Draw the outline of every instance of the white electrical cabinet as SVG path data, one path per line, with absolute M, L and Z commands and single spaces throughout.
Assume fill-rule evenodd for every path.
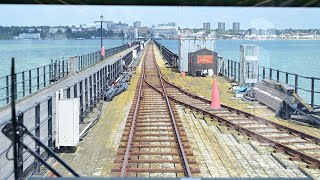
M 79 119 L 80 107 L 79 98 L 74 98 L 76 99 L 67 99 L 59 100 L 57 104 L 58 106 L 57 130 L 57 144 L 56 142 L 57 147 L 64 146 L 75 146 L 78 144 L 79 140 Z
M 137 56 L 137 50 L 133 50 L 132 53 L 132 57 L 134 60 Z

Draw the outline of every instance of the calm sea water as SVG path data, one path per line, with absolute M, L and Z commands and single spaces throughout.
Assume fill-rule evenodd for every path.
M 232 60 L 239 61 L 240 53 L 240 44 L 254 44 L 258 45 L 260 49 L 259 56 L 260 56 L 259 63 L 261 65 L 306 76 L 320 77 L 320 41 L 300 40 L 261 40 L 257 41 L 247 40 L 217 40 L 216 45 L 216 50 L 220 56 L 231 59 Z M 10 61 L 11 57 L 16 57 L 16 71 L 22 71 L 44 65 L 49 64 L 51 59 L 62 57 L 66 57 L 84 54 L 100 50 L 100 40 L 42 40 L 38 41 L 20 40 L 2 40 L 0 43 L 0 77 L 9 74 L 10 70 Z M 161 40 L 160 42 L 175 53 L 178 53 L 178 40 Z M 104 44 L 106 48 L 109 48 L 122 45 L 122 40 L 104 40 Z M 299 81 L 299 85 L 307 89 L 310 89 L 311 83 L 304 81 Z M 310 93 L 302 93 L 303 98 L 309 101 L 310 99 Z M 316 81 L 315 86 L 317 91 L 320 91 L 320 81 Z M 316 102 L 320 103 L 320 94 L 316 94 Z M 292 78 L 288 81 L 292 83 L 293 79 Z
M 306 40 L 255 40 L 257 41 L 249 40 L 216 40 L 216 50 L 221 57 L 228 58 L 232 60 L 239 61 L 240 57 L 240 44 L 255 44 L 259 46 L 259 54 L 260 58 L 259 64 L 265 66 L 306 76 L 320 77 L 320 41 Z M 178 40 L 160 40 L 161 43 L 174 52 L 178 54 Z
M 2 89 L 5 85 L 5 79 L 1 77 L 5 76 L 10 74 L 11 58 L 14 57 L 16 64 L 16 72 L 20 72 L 22 71 L 31 69 L 45 65 L 50 64 L 51 59 L 63 58 L 62 57 L 66 58 L 71 56 L 82 55 L 100 50 L 100 40 L 1 40 L 0 44 L 0 107 L 5 104 L 4 100 L 6 93 L 6 89 Z M 106 48 L 110 48 L 123 45 L 122 44 L 122 40 L 104 40 L 103 43 Z M 127 43 L 129 41 L 124 41 L 123 43 Z
M 51 59 L 62 57 L 66 58 L 72 56 L 81 55 L 92 52 L 99 51 L 100 49 L 100 40 L 0 40 L 0 77 L 9 74 L 10 70 L 11 62 L 11 58 L 14 57 L 16 61 L 16 71 L 18 72 L 29 69 L 48 64 L 50 63 Z M 104 40 L 103 42 L 105 49 L 114 47 L 122 45 L 122 40 Z M 125 44 L 129 41 L 124 41 Z
M 239 61 L 240 57 L 240 44 L 255 44 L 259 46 L 259 63 L 260 65 L 305 76 L 316 77 L 320 78 L 320 41 L 308 40 L 216 40 L 216 50 L 219 56 L 230 59 L 235 61 Z M 178 54 L 178 40 L 160 40 L 159 42 L 166 46 L 169 49 Z M 311 86 L 311 80 L 299 79 L 299 84 L 302 88 L 310 90 Z M 310 102 L 310 93 L 308 92 L 300 91 L 299 94 L 306 100 Z M 320 80 L 315 81 L 315 90 L 320 92 Z M 320 105 L 320 94 L 316 92 L 315 97 L 315 102 Z M 289 84 L 294 84 L 294 77 L 289 75 Z M 279 78 L 284 80 L 285 75 Z M 272 77 L 276 77 L 275 71 Z M 268 75 L 268 70 L 265 74 Z

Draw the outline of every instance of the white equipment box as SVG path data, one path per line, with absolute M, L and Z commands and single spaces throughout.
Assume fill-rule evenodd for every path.
M 132 57 L 134 60 L 137 56 L 137 50 L 133 50 L 132 53 Z
M 57 147 L 62 146 L 75 146 L 78 144 L 79 140 L 79 117 L 80 107 L 79 98 L 74 98 L 76 99 L 69 99 L 59 100 L 58 103 L 58 108 L 57 129 L 57 144 L 56 142 Z

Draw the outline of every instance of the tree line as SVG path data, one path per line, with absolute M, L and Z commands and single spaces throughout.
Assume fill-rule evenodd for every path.
M 101 32 L 100 28 L 88 30 L 89 29 L 81 29 L 81 31 L 72 31 L 71 27 L 65 26 L 61 26 L 58 28 L 64 28 L 66 32 L 63 32 L 59 29 L 57 32 L 53 33 L 49 32 L 51 27 L 47 26 L 33 26 L 29 27 L 25 26 L 12 26 L 10 27 L 0 26 L 0 39 L 12 39 L 20 34 L 25 33 L 40 33 L 40 37 L 43 39 L 53 39 L 58 35 L 65 35 L 66 38 L 70 39 L 83 38 L 88 39 L 92 37 L 92 36 L 96 37 L 100 37 L 101 36 Z M 107 38 L 118 37 L 122 37 L 125 35 L 122 33 L 116 33 L 115 34 L 113 30 L 110 30 L 102 29 L 102 36 Z

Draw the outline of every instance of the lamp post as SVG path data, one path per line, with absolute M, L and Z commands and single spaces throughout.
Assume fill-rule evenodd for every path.
M 105 23 L 107 21 L 103 21 L 103 17 L 101 14 L 100 19 L 100 21 L 95 21 L 93 22 L 95 23 L 99 23 L 100 22 L 100 28 L 101 42 L 101 49 L 103 46 L 102 33 L 102 23 Z

